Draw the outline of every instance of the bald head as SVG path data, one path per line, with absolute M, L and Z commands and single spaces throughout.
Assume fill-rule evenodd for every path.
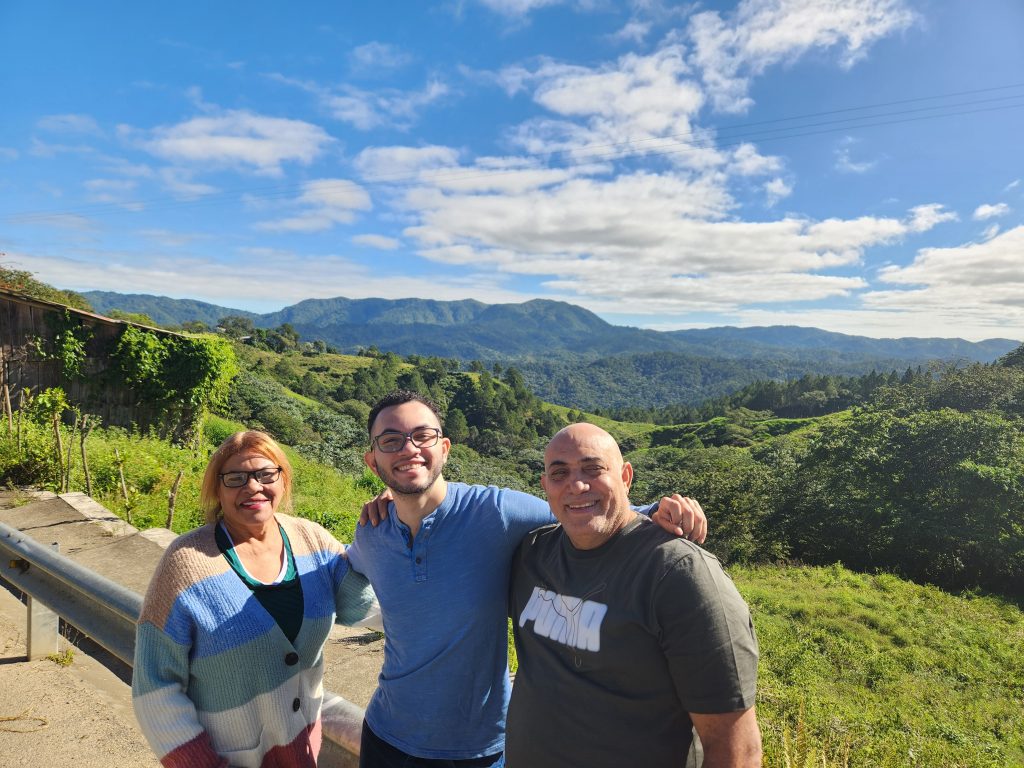
M 629 506 L 628 492 L 633 478 L 632 467 L 624 461 L 617 443 L 606 431 L 592 424 L 578 423 L 562 429 L 550 441 L 545 452 L 545 472 L 541 479 L 553 513 L 577 549 L 592 549 L 601 545 L 631 520 L 635 514 Z
M 570 445 L 589 446 L 595 450 L 599 450 L 616 459 L 621 464 L 623 460 L 618 445 L 613 437 L 603 429 L 593 424 L 582 422 L 569 425 L 558 432 L 551 438 L 545 453 L 545 467 L 547 463 L 547 456 L 553 451 L 559 451 Z

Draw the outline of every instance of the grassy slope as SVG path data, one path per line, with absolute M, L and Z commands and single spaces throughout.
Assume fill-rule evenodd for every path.
M 766 765 L 783 766 L 783 731 L 794 739 L 801 721 L 807 742 L 825 754 L 829 764 L 884 768 L 900 766 L 995 767 L 1024 766 L 1024 614 L 1018 606 L 993 597 L 955 596 L 888 575 L 863 575 L 836 566 L 824 568 L 785 567 L 731 568 L 732 576 L 752 609 L 762 650 L 758 703 L 766 749 Z

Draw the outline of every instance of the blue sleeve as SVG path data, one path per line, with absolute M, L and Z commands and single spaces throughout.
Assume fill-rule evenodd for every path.
M 651 517 L 658 507 L 660 502 L 656 502 L 643 506 L 639 506 L 631 504 L 631 508 L 635 511 L 648 517 Z
M 529 494 L 509 489 L 502 489 L 499 493 L 499 502 L 498 507 L 504 523 L 509 534 L 517 542 L 530 531 L 542 526 L 557 522 L 546 501 Z

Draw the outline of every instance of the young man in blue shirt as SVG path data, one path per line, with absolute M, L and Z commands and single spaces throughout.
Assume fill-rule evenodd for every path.
M 385 658 L 377 689 L 365 713 L 360 768 L 498 767 L 503 763 L 505 717 L 510 694 L 507 661 L 507 602 L 510 566 L 519 541 L 533 529 L 555 521 L 546 501 L 514 490 L 446 482 L 442 473 L 452 443 L 442 433 L 439 411 L 425 396 L 400 390 L 381 399 L 371 412 L 367 423 L 372 444 L 364 460 L 390 489 L 394 507 L 376 526 L 360 526 L 347 553 L 352 566 L 369 578 L 380 603 L 385 632 Z M 707 521 L 698 503 L 677 495 L 662 499 L 652 517 L 669 532 L 703 542 Z

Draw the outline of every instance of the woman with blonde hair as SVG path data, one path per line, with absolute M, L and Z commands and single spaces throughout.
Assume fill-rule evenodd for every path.
M 333 623 L 366 626 L 379 623 L 379 610 L 366 578 L 350 569 L 343 546 L 319 525 L 290 515 L 292 469 L 280 446 L 263 432 L 251 431 L 232 434 L 210 457 L 200 493 L 207 524 L 177 538 L 165 552 L 149 585 L 138 624 L 132 701 L 143 732 L 164 766 L 196 768 L 230 766 L 315 766 L 321 742 L 320 710 L 323 692 L 323 648 Z

